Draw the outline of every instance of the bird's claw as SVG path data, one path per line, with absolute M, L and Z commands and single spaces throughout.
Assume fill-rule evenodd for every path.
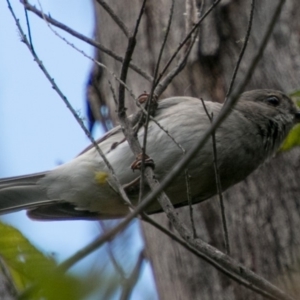
M 137 101 L 141 104 L 142 104 L 146 103 L 150 95 L 151 94 L 148 94 L 145 90 L 143 94 L 142 92 L 142 94 L 138 96 Z M 158 99 L 157 95 L 153 94 L 152 97 L 152 101 L 156 103 Z
M 155 167 L 155 165 L 153 159 L 151 158 L 146 154 L 140 153 L 141 154 L 137 155 L 136 160 L 131 164 L 131 168 L 134 172 L 134 170 L 139 170 L 141 169 L 142 161 L 144 161 L 144 166 L 147 167 L 151 167 L 153 170 Z

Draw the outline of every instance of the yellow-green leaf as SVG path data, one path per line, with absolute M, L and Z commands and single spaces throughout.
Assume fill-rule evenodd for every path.
M 0 255 L 9 269 L 16 285 L 20 292 L 25 291 L 23 299 L 36 299 L 59 300 L 59 299 L 70 300 L 82 299 L 84 295 L 93 290 L 91 280 L 81 280 L 71 275 L 63 273 L 57 270 L 57 264 L 53 258 L 45 255 L 37 249 L 16 229 L 9 225 L 4 224 L 0 222 Z
M 290 131 L 287 137 L 281 146 L 278 152 L 287 151 L 296 146 L 299 146 L 300 144 L 300 124 L 298 124 Z M 295 102 L 298 107 L 300 107 L 300 90 L 294 90 L 294 91 L 289 93 L 289 97 Z
M 294 90 L 294 91 L 289 93 L 289 97 L 295 102 L 298 107 L 300 107 L 300 90 Z
M 289 150 L 294 147 L 300 145 L 300 124 L 298 124 L 292 129 L 283 143 L 279 151 L 285 151 Z

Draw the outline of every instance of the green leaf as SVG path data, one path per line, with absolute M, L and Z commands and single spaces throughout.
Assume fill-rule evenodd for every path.
M 300 90 L 296 90 L 292 92 L 291 92 L 288 94 L 291 99 L 295 102 L 298 107 L 300 107 Z
M 300 145 L 300 124 L 297 124 L 289 133 L 287 137 L 281 146 L 279 152 L 280 150 L 280 152 L 289 150 L 294 147 Z
M 53 258 L 45 255 L 37 249 L 16 229 L 9 225 L 4 224 L 0 222 L 0 255 L 9 269 L 17 287 L 21 292 L 25 291 L 22 299 L 39 299 L 56 300 L 60 299 L 67 300 L 72 300 L 81 299 L 95 288 L 95 281 L 88 278 L 81 280 L 71 275 L 63 273 L 57 270 L 57 264 Z
M 299 146 L 300 144 L 300 124 L 298 124 L 290 131 L 287 137 L 281 146 L 279 150 L 279 152 L 287 151 L 296 146 Z M 289 93 L 289 97 L 295 102 L 298 107 L 300 107 L 300 90 L 296 90 L 294 91 Z
M 300 97 L 300 90 L 295 90 L 293 91 L 288 94 L 289 96 L 289 97 L 293 98 L 296 97 Z

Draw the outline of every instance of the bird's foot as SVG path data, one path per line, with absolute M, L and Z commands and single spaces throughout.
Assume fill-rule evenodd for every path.
M 144 166 L 147 167 L 151 167 L 153 170 L 155 167 L 155 165 L 153 159 L 151 158 L 146 154 L 140 153 L 141 154 L 137 155 L 136 160 L 131 164 L 131 168 L 134 172 L 134 170 L 139 170 L 141 169 L 142 161 L 144 161 Z
M 148 94 L 145 90 L 143 94 L 142 92 L 142 94 L 138 96 L 137 101 L 141 104 L 143 104 L 147 102 L 149 98 L 150 94 Z M 155 103 L 157 103 L 158 99 L 157 95 L 153 94 L 152 97 L 152 101 Z

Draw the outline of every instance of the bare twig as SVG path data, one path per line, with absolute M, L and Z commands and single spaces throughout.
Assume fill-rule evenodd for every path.
M 197 36 L 195 35 L 192 40 L 186 51 L 180 60 L 176 67 L 173 68 L 161 82 L 157 84 L 155 91 L 155 94 L 159 97 L 173 80 L 184 68 L 186 65 L 188 57 L 197 38 Z
M 118 15 L 116 15 L 112 8 L 103 0 L 97 0 L 98 4 L 102 6 L 103 8 L 111 17 L 119 27 L 125 35 L 128 39 L 129 37 L 129 32 L 126 26 L 122 20 L 120 19 Z
M 24 7 L 26 22 L 28 33 L 30 45 L 33 52 L 34 52 L 33 42 L 32 40 L 31 31 L 29 19 L 27 10 Z
M 96 41 L 85 36 L 84 35 L 77 32 L 71 28 L 60 22 L 49 16 L 45 15 L 45 19 L 51 24 L 67 32 L 73 36 L 95 47 L 106 54 L 110 56 L 116 60 L 122 63 L 125 62 L 123 58 Z M 140 68 L 133 63 L 129 63 L 129 67 L 148 81 L 152 81 L 153 80 L 152 76 L 148 74 Z M 43 16 L 42 12 L 37 9 L 34 5 L 29 4 L 27 0 L 22 0 L 22 2 L 26 9 L 34 13 L 41 18 L 43 18 Z
M 186 170 L 185 168 L 185 178 L 186 182 L 187 196 L 189 208 L 190 217 L 192 230 L 193 234 L 193 238 L 197 237 L 195 225 L 194 220 L 193 208 L 192 203 L 192 196 L 190 182 L 190 175 L 187 168 Z M 194 23 L 194 17 L 191 16 L 195 15 L 195 12 L 196 8 L 194 0 L 189 0 L 191 1 L 186 1 L 186 32 L 190 31 L 192 26 Z M 170 27 L 173 13 L 173 7 L 174 3 L 172 3 L 172 6 L 169 21 L 168 27 Z M 179 147 L 182 151 L 184 155 L 186 151 L 180 144 Z M 154 78 L 156 81 L 157 75 L 157 74 L 155 74 Z M 155 86 L 153 83 L 153 90 Z M 176 140 L 174 144 L 177 144 Z
M 254 14 L 255 0 L 252 0 L 251 5 L 251 7 L 249 21 L 247 30 L 246 35 L 244 39 L 244 43 L 240 53 L 236 64 L 228 90 L 225 97 L 225 103 L 226 101 L 232 90 L 235 80 L 240 64 L 245 52 L 249 39 L 252 26 L 253 16 Z
M 217 156 L 215 136 L 215 131 L 212 135 L 213 143 L 214 162 L 214 166 L 216 178 L 216 183 L 219 197 L 219 201 L 221 209 L 222 222 L 224 234 L 225 245 L 226 253 L 230 255 L 230 247 L 228 229 L 226 220 L 225 205 L 223 200 L 221 183 L 220 181 L 220 177 L 217 164 Z M 249 21 L 244 43 L 237 61 L 228 90 L 225 97 L 225 102 L 232 90 L 238 70 L 246 49 L 249 39 L 252 26 L 253 16 L 254 14 L 255 0 L 252 0 Z M 213 115 L 210 117 L 205 106 L 203 99 L 201 99 L 206 112 L 212 123 Z
M 111 241 L 110 241 L 107 243 L 108 253 L 114 267 L 120 276 L 122 280 L 124 280 L 126 279 L 126 275 L 125 272 L 122 267 L 119 263 L 115 257 L 115 256 L 112 249 Z M 104 222 L 101 220 L 99 221 L 100 225 L 104 233 L 107 229 Z
M 130 62 L 136 43 L 136 37 L 141 19 L 142 15 L 143 15 L 146 2 L 146 0 L 144 0 L 141 8 L 140 13 L 137 19 L 135 28 L 133 34 L 129 37 L 128 44 L 122 66 L 120 78 L 123 82 L 126 82 L 127 75 Z M 125 97 L 125 90 L 123 85 L 120 85 L 119 90 L 119 95 L 118 112 L 118 116 L 123 118 L 126 117 L 125 109 L 124 105 Z
M 168 38 L 172 22 L 173 15 L 174 11 L 174 6 L 175 0 L 172 0 L 172 2 L 170 10 L 168 22 L 164 37 L 163 42 L 161 46 L 159 54 L 155 68 L 154 76 L 152 86 L 150 97 L 154 91 L 157 79 L 159 69 L 162 56 L 163 52 L 165 48 L 166 42 Z
M 162 131 L 166 133 L 166 134 L 183 153 L 187 152 L 186 151 L 182 146 L 181 144 L 177 142 L 173 136 L 153 117 L 149 114 L 149 116 L 150 120 L 158 126 Z M 133 115 L 132 119 L 133 121 L 134 119 L 133 124 L 136 124 L 135 118 L 136 120 L 140 114 L 141 113 L 145 114 L 147 117 L 148 113 L 146 109 L 145 111 L 145 108 L 137 102 L 137 106 L 142 110 L 140 111 L 134 115 Z
M 190 32 L 188 33 L 184 39 L 179 45 L 165 66 L 163 70 L 156 81 L 156 94 L 159 96 L 166 88 L 170 81 L 168 77 L 174 76 L 172 78 L 175 76 L 171 75 L 174 71 L 169 72 L 169 73 L 166 77 L 163 83 L 160 83 L 161 79 L 168 68 L 179 52 L 183 46 L 187 44 L 188 40 L 190 39 L 193 34 L 198 28 L 203 21 L 216 6 L 221 0 L 216 0 L 212 5 L 204 14 L 200 19 L 194 26 Z
M 113 87 L 111 82 L 108 80 L 109 85 L 113 98 L 114 101 L 116 106 L 118 105 L 118 102 L 115 91 Z
M 185 168 L 185 176 L 187 192 L 187 196 L 189 208 L 189 212 L 190 216 L 192 231 L 194 240 L 196 237 L 197 239 L 196 226 L 195 228 L 194 216 L 192 202 L 192 196 L 190 184 L 190 175 L 187 168 L 186 170 Z
M 281 9 L 285 1 L 286 0 L 279 0 L 278 4 L 272 17 L 271 21 L 268 26 L 257 53 L 252 60 L 252 61 L 248 70 L 243 80 L 238 87 L 235 92 L 233 97 L 229 97 L 225 103 L 224 111 L 226 109 L 227 111 L 227 106 L 231 106 L 232 105 L 236 102 L 235 97 L 241 93 L 244 89 L 246 85 L 249 81 L 257 65 L 263 54 L 263 52 L 268 42 L 272 32 L 281 12 Z
M 186 16 L 185 21 L 185 30 L 187 34 L 193 27 L 194 25 L 198 20 L 198 18 L 199 14 L 197 12 L 197 8 L 196 1 L 194 0 L 186 0 L 185 3 L 185 11 L 186 9 L 185 16 Z
M 123 286 L 122 294 L 121 295 L 120 300 L 125 300 L 129 299 L 133 289 L 137 282 L 142 269 L 143 264 L 145 259 L 144 250 L 142 250 L 139 255 L 135 266 L 130 276 L 125 282 Z
M 212 134 L 213 155 L 214 157 L 214 166 L 215 178 L 218 194 L 221 211 L 222 223 L 224 234 L 224 239 L 226 252 L 229 256 L 230 252 L 230 247 L 228 229 L 226 218 L 225 207 L 223 199 L 221 182 L 220 180 L 220 176 L 219 169 L 217 163 L 218 162 L 217 157 L 216 141 L 215 136 L 215 130 Z M 213 122 L 213 113 L 210 114 L 208 111 L 204 101 L 201 97 L 200 99 L 201 101 L 206 114 L 208 118 L 211 123 Z
M 153 101 L 157 100 L 153 100 L 154 94 L 155 84 L 161 60 L 167 39 L 169 35 L 170 30 L 174 11 L 174 4 L 175 0 L 172 0 L 172 2 L 169 17 L 166 31 L 164 37 L 163 42 L 160 49 L 158 58 L 156 64 L 154 73 L 154 77 L 149 97 L 148 98 L 148 106 L 145 124 L 144 125 L 144 134 L 142 152 L 141 170 L 140 185 L 140 189 L 139 200 L 140 202 L 143 196 L 144 180 L 144 174 L 145 162 L 146 152 L 147 142 L 148 132 L 148 128 L 150 117 L 150 109 L 151 111 L 153 104 L 152 106 Z
M 125 136 L 128 142 L 131 149 L 135 155 L 137 155 L 142 152 L 138 140 L 135 138 L 132 126 L 128 120 L 126 113 L 126 110 L 124 106 L 125 100 L 124 86 L 120 85 L 119 88 L 119 95 L 118 110 L 117 108 L 120 123 L 123 130 Z M 142 15 L 144 11 L 146 0 L 144 0 L 141 8 L 139 16 L 137 19 L 136 25 L 133 34 L 129 39 L 123 65 L 122 66 L 121 73 L 120 77 L 122 81 L 126 81 L 127 74 L 129 62 L 130 61 L 135 47 L 136 41 L 136 36 Z

